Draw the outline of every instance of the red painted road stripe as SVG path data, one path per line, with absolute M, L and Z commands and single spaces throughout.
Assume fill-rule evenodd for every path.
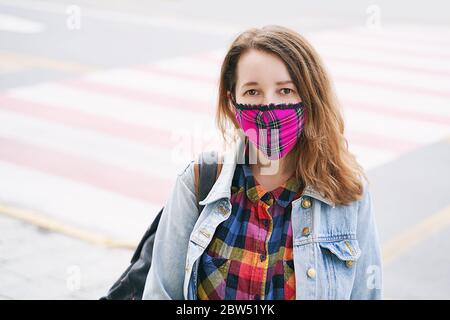
M 317 46 L 319 52 L 323 55 L 322 51 L 322 47 L 327 50 L 331 50 L 334 48 L 326 48 L 330 45 L 337 48 L 349 50 L 354 49 L 370 51 L 374 52 L 387 53 L 392 53 L 397 54 L 401 56 L 411 56 L 420 58 L 425 60 L 430 59 L 447 61 L 450 57 L 450 54 L 430 51 L 420 51 L 412 49 L 408 49 L 407 47 L 395 47 L 390 45 L 386 45 L 378 44 L 375 42 L 367 42 L 363 43 L 352 41 L 349 39 L 334 38 L 330 36 L 325 39 L 316 38 L 312 37 L 313 41 L 312 42 L 313 45 Z
M 343 82 L 370 87 L 376 86 L 396 92 L 401 91 L 406 92 L 412 95 L 419 94 L 427 96 L 431 96 L 442 97 L 450 100 L 450 90 L 448 91 L 437 90 L 415 86 L 410 86 L 406 84 L 391 83 L 387 83 L 382 81 L 373 80 L 369 78 L 364 79 L 362 78 L 355 78 L 347 76 L 335 76 L 336 83 Z
M 395 107 L 382 104 L 370 103 L 357 101 L 353 101 L 347 98 L 342 100 L 342 104 L 345 108 L 359 110 L 374 113 L 382 116 L 386 116 L 386 115 L 404 120 L 414 120 L 423 122 L 427 122 L 435 124 L 444 125 L 450 125 L 450 116 L 429 114 L 421 112 L 404 110 L 396 109 Z
M 0 137 L 0 160 L 33 169 L 50 175 L 64 178 L 89 185 L 128 197 L 154 204 L 163 204 L 168 195 L 171 185 L 170 181 L 139 172 L 128 170 L 93 160 L 67 154 L 51 149 L 37 146 L 2 137 Z
M 392 153 L 399 154 L 405 153 L 413 150 L 421 146 L 413 142 L 391 137 L 385 137 L 374 134 L 359 131 L 351 130 L 346 130 L 345 136 L 348 140 L 350 147 L 354 144 L 374 149 L 378 149 L 381 151 L 388 151 Z
M 185 80 L 190 82 L 192 81 L 200 83 L 204 83 L 208 85 L 217 85 L 218 87 L 219 81 L 219 75 L 216 77 L 212 77 L 194 74 L 185 73 L 171 70 L 163 69 L 155 65 L 139 65 L 132 68 L 133 70 L 157 75 L 168 76 L 176 78 Z
M 324 60 L 328 60 L 332 62 L 343 63 L 347 63 L 353 65 L 357 65 L 369 67 L 374 67 L 386 69 L 391 70 L 398 70 L 403 71 L 409 73 L 416 73 L 429 75 L 436 76 L 446 77 L 450 77 L 450 70 L 436 70 L 420 67 L 409 66 L 401 65 L 396 64 L 387 62 L 379 61 L 364 60 L 352 58 L 348 58 L 333 56 L 326 54 L 324 56 Z
M 153 92 L 147 92 L 115 85 L 105 84 L 87 80 L 70 80 L 60 82 L 57 84 L 65 85 L 92 92 L 104 94 L 110 96 L 115 96 L 127 99 L 151 104 L 155 104 L 172 108 L 179 108 L 184 110 L 188 110 L 200 112 L 213 113 L 215 110 L 215 106 L 201 101 L 194 101 L 190 99 L 179 98 Z
M 100 116 L 70 109 L 61 107 L 53 106 L 17 98 L 4 95 L 0 95 L 0 109 L 7 110 L 26 115 L 66 125 L 72 127 L 90 130 L 109 135 L 134 141 L 148 145 L 168 148 L 172 142 L 169 140 L 164 140 L 157 138 L 163 136 L 171 136 L 171 131 L 160 130 L 140 125 L 128 123 L 104 116 Z
M 408 32 L 396 30 L 387 30 L 383 32 L 367 32 L 360 34 L 354 35 L 357 37 L 361 37 L 368 40 L 382 41 L 386 43 L 386 47 L 392 44 L 409 45 L 407 44 L 413 45 L 419 47 L 435 48 L 439 49 L 444 48 L 450 48 L 450 42 L 448 41 L 450 34 L 450 32 L 442 33 L 443 32 L 437 33 L 434 31 L 427 31 L 431 36 L 436 34 L 440 35 L 439 39 L 430 37 L 426 34 L 417 34 L 414 29 Z

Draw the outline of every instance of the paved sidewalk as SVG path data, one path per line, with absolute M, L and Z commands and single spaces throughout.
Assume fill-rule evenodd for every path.
M 0 240 L 0 299 L 97 299 L 106 293 L 108 289 L 126 268 L 133 253 L 131 250 L 121 249 L 113 249 L 91 244 L 59 234 L 50 232 L 8 217 L 0 216 L 0 229 L 2 233 Z

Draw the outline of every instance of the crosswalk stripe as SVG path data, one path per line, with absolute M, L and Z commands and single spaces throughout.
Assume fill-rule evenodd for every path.
M 412 73 L 408 74 L 404 72 L 394 71 L 373 67 L 368 67 L 364 68 L 360 67 L 351 69 L 344 66 L 331 68 L 331 76 L 338 82 L 361 83 L 371 87 L 376 86 L 384 88 L 385 90 L 406 91 L 412 96 L 419 94 L 442 96 L 448 99 L 450 96 L 450 92 L 448 88 L 450 85 L 450 78 L 447 78 L 439 76 L 426 76 L 426 77 Z
M 385 41 L 391 43 L 404 43 L 415 44 L 419 43 L 431 47 L 433 46 L 439 48 L 450 48 L 450 41 L 448 41 L 450 34 L 450 28 L 444 28 L 434 27 L 428 31 L 426 25 L 408 25 L 405 24 L 401 25 L 390 25 L 389 28 L 382 28 L 379 30 L 369 30 L 365 28 L 355 28 L 353 34 L 356 36 L 361 36 L 376 41 Z
M 450 70 L 450 66 L 446 64 L 445 59 L 440 59 L 433 56 L 432 57 L 405 52 L 397 51 L 370 50 L 370 48 L 359 47 L 354 43 L 355 49 L 351 46 L 346 47 L 332 42 L 320 42 L 315 44 L 316 49 L 322 58 L 327 63 L 332 62 L 359 65 L 366 63 L 369 65 L 377 65 L 383 68 L 402 70 L 406 72 L 419 72 L 425 74 L 447 75 Z
M 210 76 L 192 73 L 193 69 L 192 70 L 192 66 L 189 66 L 189 70 L 191 73 L 186 73 L 188 72 L 183 73 L 178 71 L 165 69 L 156 65 L 146 65 L 142 66 L 137 66 L 132 68 L 133 70 L 146 73 L 155 76 L 162 76 L 176 78 L 180 80 L 190 81 L 188 82 L 194 81 L 198 83 L 203 83 L 208 86 L 214 84 L 218 84 L 219 78 L 217 77 Z M 207 69 L 208 74 L 213 70 Z
M 154 138 L 155 136 L 168 135 L 169 132 L 144 126 L 132 125 L 125 122 L 105 117 L 100 117 L 90 114 L 57 107 L 4 96 L 0 96 L 1 109 L 10 111 L 61 123 L 71 127 L 79 127 L 96 131 L 115 136 L 129 139 L 134 141 L 138 141 L 145 144 L 163 147 L 165 142 Z
M 404 111 L 410 113 L 422 114 L 426 119 L 429 115 L 435 119 L 441 117 L 447 119 L 450 115 L 450 108 L 448 108 L 448 99 L 442 97 L 419 95 L 412 96 L 408 92 L 390 91 L 377 87 L 370 87 L 370 90 L 363 84 L 356 83 L 352 84 L 348 83 L 336 83 L 335 85 L 338 96 L 341 97 L 341 103 L 345 106 L 346 102 L 352 103 L 356 101 L 357 102 L 366 105 L 371 105 L 390 110 L 393 112 L 399 112 Z
M 386 163 L 395 159 L 398 154 L 398 152 L 377 149 L 373 148 L 369 148 L 361 144 L 355 143 L 353 141 L 349 141 L 349 151 L 354 154 L 357 160 L 363 167 L 366 170 L 380 166 Z
M 53 150 L 57 150 L 75 156 L 80 156 L 87 159 L 92 159 L 101 163 L 108 163 L 127 170 L 132 170 L 163 179 L 172 179 L 174 171 L 192 158 L 191 153 L 171 152 L 177 150 L 177 144 L 183 144 L 184 140 L 176 141 L 168 140 L 167 147 L 158 147 L 154 145 L 145 145 L 138 143 L 134 143 L 120 137 L 95 133 L 81 128 L 74 128 L 55 122 L 34 118 L 0 109 L 0 118 L 2 122 L 0 129 L 0 137 L 27 143 Z
M 345 98 L 347 99 L 343 99 L 343 106 L 351 112 L 358 111 L 381 115 L 384 117 L 390 117 L 395 118 L 399 121 L 407 120 L 411 120 L 417 122 L 423 122 L 436 125 L 436 127 L 443 126 L 450 126 L 450 116 L 430 114 L 427 110 L 419 112 L 420 111 L 411 111 L 405 108 L 400 109 L 393 105 L 385 104 L 377 104 L 369 102 L 362 102 Z
M 405 63 L 411 63 L 416 62 L 433 66 L 437 66 L 439 62 L 444 62 L 450 58 L 448 51 L 439 50 L 429 51 L 425 51 L 418 50 L 416 46 L 388 45 L 383 44 L 372 41 L 355 41 L 349 38 L 348 39 L 331 36 L 320 38 L 313 37 L 309 40 L 315 45 L 316 50 L 324 54 L 328 51 L 334 52 L 335 51 L 342 53 L 343 55 L 346 51 L 348 56 L 369 57 L 373 57 L 374 60 L 383 59 L 381 60 L 398 61 L 400 64 Z
M 385 137 L 375 134 L 368 133 L 363 131 L 357 131 L 353 129 L 349 129 L 345 135 L 348 139 L 350 144 L 356 144 L 375 149 L 400 153 L 404 153 L 414 149 L 418 146 L 417 145 L 407 140 L 402 140 L 395 137 Z
M 204 130 L 210 130 L 213 126 L 210 120 L 212 116 L 212 112 L 193 112 L 186 108 L 181 107 L 177 105 L 152 103 L 148 103 L 140 100 L 130 100 L 121 96 L 111 95 L 107 95 L 102 92 L 98 92 L 70 86 L 62 85 L 58 83 L 52 83 L 11 90 L 3 96 L 12 99 L 12 98 L 25 101 L 29 103 L 35 103 L 43 105 L 47 105 L 75 112 L 79 111 L 83 113 L 117 121 L 118 120 L 134 125 L 166 130 L 170 128 L 183 128 L 187 130 L 201 123 Z
M 349 32 L 335 31 L 327 31 L 316 33 L 308 38 L 315 44 L 319 42 L 328 43 L 333 43 L 342 47 L 347 48 L 358 47 L 362 49 L 365 48 L 379 48 L 380 51 L 385 50 L 389 53 L 392 49 L 395 52 L 403 52 L 406 54 L 414 54 L 418 56 L 439 57 L 440 59 L 444 59 L 449 56 L 448 49 L 445 45 L 436 43 L 435 45 L 421 45 L 421 41 L 417 39 L 403 41 L 399 39 L 384 37 L 380 36 L 376 36 L 377 32 L 366 31 L 356 32 L 349 30 Z
M 402 141 L 407 145 L 414 145 L 418 146 L 433 142 L 438 140 L 450 133 L 450 126 L 440 126 L 424 122 L 412 120 L 399 119 L 392 117 L 387 117 L 381 113 L 377 114 L 364 112 L 353 109 L 354 110 L 345 110 L 344 117 L 347 129 L 355 130 L 376 135 L 388 140 L 392 139 Z
M 155 92 L 142 91 L 124 87 L 122 86 L 102 83 L 84 80 L 75 80 L 64 82 L 64 85 L 66 85 L 85 90 L 100 93 L 107 95 L 112 95 L 122 97 L 134 101 L 149 103 L 154 103 L 159 105 L 174 106 L 187 110 L 207 112 L 211 112 L 213 106 L 203 101 L 198 101 L 175 97 L 170 95 L 162 94 Z
M 212 83 L 198 82 L 199 77 L 192 73 L 190 77 L 178 75 L 174 76 L 161 72 L 156 74 L 149 72 L 145 73 L 136 71 L 132 69 L 117 69 L 115 70 L 98 73 L 92 73 L 84 79 L 90 83 L 100 83 L 103 85 L 110 85 L 115 87 L 119 86 L 126 89 L 136 90 L 142 92 L 156 92 L 162 95 L 173 96 L 179 97 L 188 101 L 192 99 L 194 101 L 209 103 L 214 104 L 217 90 Z M 128 79 L 124 83 L 123 79 Z
M 91 159 L 87 159 L 66 154 L 62 152 L 46 148 L 36 146 L 31 144 L 9 139 L 4 137 L 0 137 L 0 160 L 28 167 L 48 174 L 61 176 L 67 179 L 84 183 L 129 197 L 152 203 L 158 203 L 167 197 L 167 191 L 172 186 L 169 181 L 152 176 L 146 175 L 141 172 L 119 168 L 107 163 L 100 163 Z
M 366 68 L 377 68 L 399 71 L 408 73 L 411 77 L 411 73 L 415 73 L 422 76 L 437 76 L 435 80 L 439 80 L 439 76 L 444 82 L 448 82 L 450 77 L 450 70 L 434 69 L 423 67 L 404 65 L 400 65 L 397 63 L 379 62 L 352 58 L 348 58 L 337 56 L 326 55 L 325 57 L 328 62 L 332 62 L 333 68 L 339 66 L 346 69 L 349 65 L 356 66 Z M 381 70 L 384 72 L 386 70 Z M 427 83 L 424 81 L 425 85 Z M 385 75 L 386 77 L 389 75 Z M 426 78 L 427 80 L 430 78 Z
M 14 32 L 18 33 L 27 34 L 34 34 L 39 33 L 45 30 L 46 26 L 41 22 L 35 21 L 14 15 L 2 13 L 0 13 L 0 31 Z

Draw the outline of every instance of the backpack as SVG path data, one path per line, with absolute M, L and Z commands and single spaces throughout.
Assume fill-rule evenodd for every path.
M 141 239 L 133 255 L 129 266 L 109 290 L 107 294 L 98 300 L 138 300 L 142 299 L 143 292 L 148 272 L 151 266 L 154 241 L 156 231 L 164 208 L 163 206 Z M 199 205 L 199 199 L 204 199 L 208 194 L 220 173 L 222 165 L 218 160 L 218 154 L 215 150 L 210 152 L 201 152 L 198 161 L 194 166 L 196 199 L 199 215 L 204 206 Z

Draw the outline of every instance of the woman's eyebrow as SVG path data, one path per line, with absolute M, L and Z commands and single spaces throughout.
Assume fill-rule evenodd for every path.
M 290 80 L 284 80 L 286 81 L 282 81 L 276 82 L 276 85 L 293 84 L 294 83 Z M 242 85 L 241 88 L 246 87 L 244 86 L 249 86 L 258 85 L 258 82 L 250 81 L 252 82 L 248 82 Z
M 287 81 L 281 81 L 276 83 L 277 85 L 292 84 L 294 83 L 290 80 L 285 80 Z

